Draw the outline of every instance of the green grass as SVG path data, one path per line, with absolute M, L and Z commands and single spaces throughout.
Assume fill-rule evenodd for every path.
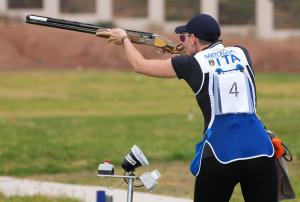
M 0 202 L 80 202 L 77 200 L 65 198 L 53 198 L 41 196 L 36 196 L 32 197 L 24 196 L 6 197 L 1 194 L 0 195 Z
M 94 175 L 98 164 L 105 159 L 111 159 L 117 166 L 133 144 L 139 145 L 149 158 L 151 164 L 164 171 L 162 175 L 167 177 L 162 181 L 159 193 L 192 197 L 193 190 L 193 179 L 188 173 L 188 164 L 192 158 L 196 142 L 200 140 L 203 127 L 203 121 L 192 92 L 184 82 L 176 79 L 164 79 L 150 78 L 132 73 L 108 71 L 37 71 L 15 72 L 1 72 L 0 79 L 0 175 L 7 175 L 38 178 L 42 176 L 47 179 L 78 183 L 97 184 L 98 180 Z M 289 147 L 294 154 L 295 162 L 289 165 L 293 184 L 300 196 L 300 174 L 298 170 L 300 153 L 300 90 L 300 74 L 257 74 L 258 100 L 258 113 L 266 126 L 278 134 Z M 187 188 L 180 191 L 180 182 L 186 183 Z M 240 200 L 240 194 L 238 193 L 233 196 L 235 202 Z M 187 113 L 192 113 L 194 118 L 190 121 Z M 168 164 L 176 165 L 166 170 Z M 183 180 L 187 175 L 188 181 Z M 178 163 L 181 167 L 175 168 Z

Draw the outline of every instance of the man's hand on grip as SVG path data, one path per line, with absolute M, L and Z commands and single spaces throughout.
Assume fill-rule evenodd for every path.
M 96 35 L 100 37 L 103 37 L 108 38 L 107 41 L 113 43 L 117 45 L 121 45 L 123 44 L 123 40 L 126 38 L 127 34 L 125 30 L 119 28 L 115 28 L 113 29 L 101 29 L 97 30 Z

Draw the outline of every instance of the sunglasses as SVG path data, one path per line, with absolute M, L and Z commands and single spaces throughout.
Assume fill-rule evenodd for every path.
M 186 38 L 185 34 L 181 34 L 180 36 L 179 34 L 180 41 L 184 43 Z
M 181 34 L 180 36 L 179 34 L 180 41 L 184 43 L 186 39 L 186 37 L 192 35 L 190 34 L 185 35 L 187 34 Z

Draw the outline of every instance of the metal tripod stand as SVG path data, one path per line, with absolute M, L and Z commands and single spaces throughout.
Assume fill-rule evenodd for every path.
M 98 174 L 97 176 L 101 177 L 118 178 L 120 178 L 127 179 L 128 184 L 127 195 L 127 202 L 133 202 L 134 183 L 134 180 L 138 178 L 139 177 L 135 176 L 134 172 L 128 172 L 130 173 L 126 176 L 116 175 L 102 175 Z

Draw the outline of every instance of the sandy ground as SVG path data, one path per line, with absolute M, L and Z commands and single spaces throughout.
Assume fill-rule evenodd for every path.
M 103 187 L 93 186 L 86 186 L 66 184 L 49 182 L 36 181 L 20 179 L 9 177 L 0 177 L 0 191 L 7 196 L 22 196 L 43 195 L 57 197 L 62 197 L 75 198 L 81 201 L 85 202 L 98 201 L 96 196 L 98 191 L 105 191 L 105 194 L 113 197 L 113 201 L 125 201 L 127 197 L 127 191 L 118 189 L 111 190 L 107 188 Z M 153 194 L 137 192 L 133 192 L 133 202 L 141 201 L 146 202 L 154 202 L 152 201 L 161 202 L 193 202 L 188 199 L 171 197 Z
M 122 47 L 107 43 L 105 39 L 97 38 L 92 35 L 50 28 L 42 27 L 34 25 L 13 23 L 2 23 L 0 25 L 0 69 L 11 70 L 23 69 L 60 68 L 76 68 L 123 69 L 131 69 L 122 52 Z M 276 40 L 263 41 L 249 37 L 237 38 L 222 36 L 223 41 L 225 45 L 240 45 L 249 49 L 256 71 L 272 71 L 281 72 L 285 71 L 292 72 L 300 72 L 300 57 L 298 57 L 300 50 L 300 39 L 291 39 L 283 41 L 274 41 Z M 159 54 L 155 48 L 151 47 L 136 45 L 146 58 L 161 58 L 170 56 L 166 54 L 164 55 Z M 178 42 L 178 40 L 175 35 L 165 34 L 164 35 Z

